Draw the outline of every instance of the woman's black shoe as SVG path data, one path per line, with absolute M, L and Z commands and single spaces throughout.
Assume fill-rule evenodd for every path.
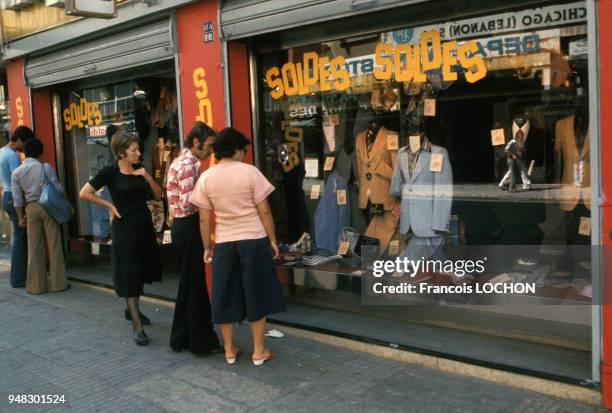
M 143 329 L 140 331 L 135 331 L 134 334 L 134 340 L 136 344 L 140 346 L 144 346 L 149 344 L 149 341 L 147 336 Z
M 150 319 L 146 316 L 140 312 L 139 313 L 142 325 L 150 325 L 151 323 Z M 132 319 L 131 315 L 127 309 L 125 309 L 124 314 L 125 319 L 129 321 L 132 321 Z

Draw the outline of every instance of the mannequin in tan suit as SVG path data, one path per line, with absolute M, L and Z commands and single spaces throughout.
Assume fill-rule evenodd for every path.
M 560 209 L 567 211 L 573 211 L 581 200 L 588 210 L 590 208 L 590 169 L 589 152 L 590 140 L 588 127 L 584 126 L 584 140 L 581 148 L 579 148 L 577 136 L 575 132 L 575 124 L 576 116 L 583 116 L 581 115 L 572 115 L 556 122 L 554 155 L 555 165 L 555 182 L 563 184 L 561 191 Z
M 398 150 L 388 150 L 389 136 L 398 134 L 385 128 L 377 121 L 371 121 L 365 130 L 358 133 L 356 137 L 357 169 L 357 178 L 359 185 L 359 195 L 358 206 L 363 210 L 368 208 L 373 204 L 381 204 L 384 211 L 382 215 L 373 215 L 366 231 L 365 235 L 379 239 L 382 251 L 386 248 L 394 234 L 398 219 L 393 215 L 392 211 L 396 201 L 389 193 L 391 180 Z
M 591 241 L 589 229 L 582 228 L 582 221 L 590 219 L 590 162 L 589 158 L 590 140 L 588 125 L 588 112 L 578 106 L 575 114 L 557 121 L 556 126 L 554 159 L 555 163 L 555 181 L 562 184 L 561 195 L 559 206 L 561 210 L 566 211 L 566 242 L 569 246 L 567 255 L 571 263 L 568 268 L 572 274 L 572 278 L 590 278 L 589 270 L 585 271 L 580 263 L 589 262 L 591 258 L 590 250 L 579 245 L 589 245 Z

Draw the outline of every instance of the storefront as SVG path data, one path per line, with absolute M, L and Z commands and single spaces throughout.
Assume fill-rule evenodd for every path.
M 78 263 L 95 264 L 102 269 L 109 269 L 112 240 L 107 211 L 103 208 L 80 200 L 78 194 L 83 185 L 103 167 L 114 162 L 109 143 L 112 132 L 122 130 L 136 133 L 141 141 L 142 164 L 163 188 L 166 169 L 183 145 L 183 137 L 197 119 L 216 127 L 224 124 L 222 74 L 219 63 L 221 58 L 219 39 L 216 33 L 216 5 L 213 1 L 196 3 L 171 1 L 160 3 L 155 10 L 142 3 L 127 4 L 119 8 L 118 18 L 106 21 L 81 19 L 17 41 L 16 49 L 22 45 L 38 45 L 53 39 L 57 40 L 8 62 L 9 87 L 21 104 L 21 122 L 34 128 L 45 144 L 44 160 L 53 164 L 66 187 L 68 196 L 77 211 L 75 217 L 64 229 L 67 257 Z M 162 200 L 149 202 L 166 273 L 172 273 L 177 268 L 170 247 L 167 207 L 165 196 Z M 83 278 L 109 285 L 109 273 L 102 271 Z M 108 197 L 108 193 L 101 189 L 99 196 Z M 203 36 L 192 36 L 196 31 Z
M 289 302 L 296 308 L 308 308 L 308 317 L 278 319 L 282 322 L 350 337 L 493 365 L 511 370 L 595 386 L 599 383 L 600 325 L 598 310 L 599 253 L 592 245 L 599 245 L 599 189 L 599 142 L 596 105 L 598 90 L 593 88 L 594 46 L 589 18 L 593 2 L 480 2 L 459 5 L 455 2 L 374 2 L 351 7 L 333 1 L 323 7 L 308 1 L 298 11 L 286 5 L 241 6 L 230 1 L 222 5 L 221 16 L 224 35 L 250 47 L 251 96 L 256 164 L 277 188 L 271 199 L 279 239 L 286 251 L 277 269 L 289 285 Z M 371 244 L 379 259 L 407 258 L 449 262 L 450 268 L 415 269 L 407 281 L 396 269 L 384 275 L 393 286 L 403 281 L 433 286 L 408 304 L 394 294 L 377 297 L 372 288 L 376 280 L 358 250 Z M 551 359 L 542 365 L 533 359 L 528 367 L 521 365 L 519 354 L 488 359 L 487 354 L 467 351 L 460 337 L 467 332 L 503 338 L 512 346 L 534 343 L 570 350 L 569 363 L 582 363 L 575 375 Z M 450 287 L 470 285 L 476 291 L 486 283 L 497 284 L 502 293 L 489 297 L 443 293 Z M 465 277 L 458 259 L 481 258 L 484 269 Z M 505 291 L 501 285 L 531 283 L 535 292 Z M 434 335 L 429 328 L 444 328 L 455 341 Z M 425 334 L 420 341 L 413 338 L 419 331 Z M 336 316 L 344 321 L 335 324 L 329 320 Z M 490 345 L 504 347 L 503 340 Z

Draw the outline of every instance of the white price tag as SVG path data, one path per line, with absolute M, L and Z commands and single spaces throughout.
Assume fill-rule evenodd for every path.
M 435 172 L 441 172 L 443 163 L 443 158 L 444 158 L 443 154 L 432 154 L 431 156 L 430 167 L 430 171 Z
M 424 115 L 430 117 L 435 117 L 436 115 L 436 100 L 434 99 L 424 99 Z
M 318 185 L 312 185 L 310 195 L 310 199 L 311 199 L 315 200 L 319 198 L 320 195 L 321 185 L 316 184 Z

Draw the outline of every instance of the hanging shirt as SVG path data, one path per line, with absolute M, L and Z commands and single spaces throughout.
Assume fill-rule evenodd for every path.
M 415 152 L 413 153 L 411 152 L 409 156 L 409 171 L 411 177 L 413 175 L 412 174 L 418 162 L 420 155 L 421 151 L 424 150 L 428 152 L 431 152 L 431 144 L 425 135 L 423 138 L 421 142 L 421 148 Z
M 513 121 L 512 128 L 512 133 L 513 137 L 516 141 L 520 149 L 524 147 L 529 131 L 530 127 L 530 123 L 528 120 L 521 128 Z

